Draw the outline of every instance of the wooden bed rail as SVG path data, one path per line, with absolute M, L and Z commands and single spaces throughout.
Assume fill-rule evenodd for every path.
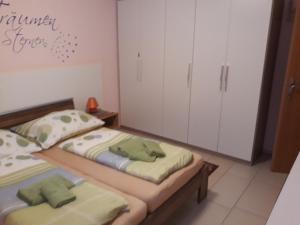
M 146 219 L 139 225 L 161 225 L 165 224 L 166 220 L 181 206 L 189 199 L 193 197 L 197 192 L 197 202 L 199 203 L 206 198 L 207 194 L 208 186 L 208 171 L 206 166 L 204 165 L 194 177 L 193 177 L 175 193 L 165 202 L 157 209 L 153 212 L 147 215 Z

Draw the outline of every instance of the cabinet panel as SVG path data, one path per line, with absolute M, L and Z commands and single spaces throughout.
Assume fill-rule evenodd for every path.
M 136 127 L 137 123 L 136 119 L 139 107 L 138 102 L 133 100 L 138 96 L 138 87 L 139 83 L 137 79 L 137 55 L 140 50 L 140 35 L 141 31 L 140 24 L 140 5 L 139 0 L 129 0 L 125 1 L 118 1 L 118 21 L 119 59 L 120 81 L 120 92 L 121 114 L 121 124 L 131 127 Z
M 136 96 L 136 99 L 140 106 L 139 113 L 139 129 L 148 132 L 160 135 L 162 131 L 162 118 L 163 96 L 164 51 L 165 23 L 165 0 L 141 0 L 142 4 L 141 13 L 141 24 L 142 22 L 141 31 L 141 56 L 142 60 L 141 69 L 142 71 L 140 79 L 140 95 Z
M 223 97 L 223 110 L 221 120 L 219 146 L 219 152 L 239 158 L 250 161 L 251 159 L 258 109 L 260 93 L 265 57 L 272 4 L 272 0 L 232 0 L 230 26 L 230 30 L 227 61 L 229 66 L 228 87 Z
M 196 0 L 167 0 L 166 21 L 166 40 L 165 63 L 164 95 L 164 127 L 163 136 L 183 142 L 187 142 L 188 123 L 189 113 L 190 93 L 193 53 L 194 28 L 195 20 L 195 14 Z
M 121 124 L 137 129 L 156 134 L 161 134 L 162 126 L 163 79 L 164 57 L 165 12 L 165 0 L 126 0 L 119 2 L 119 28 L 120 50 L 120 72 L 121 94 Z
M 191 97 L 188 143 L 194 145 L 207 149 L 216 151 L 218 146 L 218 142 L 219 122 L 221 109 L 222 93 L 220 89 L 221 68 L 223 64 L 225 64 L 227 44 L 229 17 L 230 0 L 197 0 L 196 26 L 194 48 L 194 58 Z

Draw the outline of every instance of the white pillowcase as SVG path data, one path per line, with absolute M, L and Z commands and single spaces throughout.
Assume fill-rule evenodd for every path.
M 42 150 L 37 144 L 26 139 L 17 134 L 10 132 L 12 131 L 6 130 L 1 130 L 0 128 L 0 158 L 3 158 L 7 156 L 18 152 L 23 153 L 28 153 L 37 152 Z
M 13 128 L 12 130 L 21 135 L 31 140 L 35 141 L 41 145 L 43 149 L 47 149 L 60 141 L 72 136 L 79 134 L 83 132 L 103 125 L 105 123 L 103 121 L 91 115 L 81 111 L 75 110 L 65 110 L 51 113 L 45 116 L 35 120 L 26 123 Z

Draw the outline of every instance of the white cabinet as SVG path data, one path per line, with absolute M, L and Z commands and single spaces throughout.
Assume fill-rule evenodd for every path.
M 264 65 L 271 14 L 273 0 L 123 0 L 118 2 L 119 46 L 120 78 L 121 125 L 152 133 L 249 161 L 251 161 Z
M 192 86 L 190 111 L 189 134 L 188 142 L 193 145 L 207 149 L 217 151 L 218 147 L 218 137 L 223 90 L 221 90 L 221 74 L 225 64 L 226 56 L 230 6 L 231 0 L 197 0 L 197 17 L 196 21 L 194 55 Z
M 223 98 L 223 107 L 220 122 L 219 146 L 218 151 L 221 153 L 243 159 L 249 161 L 251 160 L 259 103 L 266 51 L 272 6 L 272 0 L 232 0 L 230 20 L 228 50 L 226 62 L 229 70 L 228 72 L 227 89 L 224 93 Z
M 139 15 L 140 11 L 138 2 L 140 0 L 129 0 L 131 1 L 118 2 L 118 17 L 119 51 L 119 57 L 120 79 L 120 96 L 121 110 L 122 124 L 131 127 L 135 127 L 138 122 L 135 115 L 139 111 L 137 111 L 139 106 L 135 99 L 137 98 L 140 85 L 138 81 L 138 53 L 140 49 L 140 24 Z
M 249 161 L 251 161 L 258 109 L 261 85 L 263 73 L 272 5 L 272 0 L 198 0 L 195 46 L 195 51 L 191 101 L 189 143 L 195 145 Z
M 152 133 L 161 134 L 162 130 L 163 79 L 164 67 L 164 50 L 165 28 L 165 2 L 161 0 L 127 0 L 118 2 L 119 46 L 120 82 L 121 118 L 122 125 Z
M 193 49 L 195 13 L 196 0 L 167 0 L 166 19 L 166 31 L 165 54 L 165 66 L 164 89 L 164 99 L 163 136 L 183 142 L 187 142 L 189 113 L 189 112 L 191 77 L 192 73 Z

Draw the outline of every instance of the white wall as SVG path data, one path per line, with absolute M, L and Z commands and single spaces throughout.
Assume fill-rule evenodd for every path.
M 33 106 L 43 104 L 68 98 L 74 98 L 75 107 L 81 109 L 85 109 L 85 105 L 88 97 L 92 96 L 96 97 L 99 102 L 102 102 L 103 97 L 102 94 L 102 74 L 100 65 L 95 64 L 74 66 L 69 67 L 53 68 L 35 70 L 31 70 L 16 72 L 4 72 L 0 73 L 0 114 L 9 111 L 14 111 L 19 109 Z

